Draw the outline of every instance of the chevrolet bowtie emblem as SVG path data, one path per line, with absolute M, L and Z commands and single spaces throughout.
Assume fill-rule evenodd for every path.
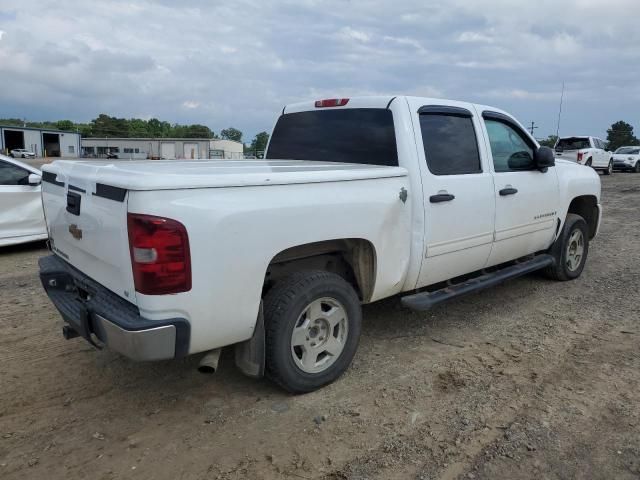
M 83 233 L 82 231 L 76 224 L 70 224 L 68 228 L 69 233 L 77 240 L 83 239 L 82 238 Z

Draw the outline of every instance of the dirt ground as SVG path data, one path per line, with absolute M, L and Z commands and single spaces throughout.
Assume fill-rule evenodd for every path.
M 219 373 L 209 377 L 196 372 L 198 358 L 158 363 L 133 363 L 109 351 L 96 351 L 80 339 L 65 341 L 61 335 L 62 321 L 41 289 L 37 277 L 37 258 L 46 253 L 42 244 L 2 249 L 0 262 L 0 478 L 11 479 L 307 479 L 640 479 L 640 272 L 640 175 L 619 174 L 602 178 L 604 214 L 600 236 L 592 243 L 586 270 L 578 281 L 557 284 L 535 274 L 439 307 L 425 314 L 403 310 L 397 297 L 365 307 L 360 349 L 350 370 L 339 381 L 315 393 L 291 397 L 269 383 L 245 378 L 234 367 L 231 352 L 223 354 Z

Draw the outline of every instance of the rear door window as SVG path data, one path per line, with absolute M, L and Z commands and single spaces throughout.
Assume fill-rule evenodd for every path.
M 350 109 L 308 111 L 284 114 L 278 119 L 271 138 L 265 158 L 270 159 L 291 159 L 394 166 L 399 165 L 392 111 L 385 109 L 354 108 Z
M 456 175 L 478 173 L 482 172 L 476 135 L 471 116 L 463 116 L 441 113 L 419 114 L 421 131 L 427 165 L 431 173 L 435 175 Z

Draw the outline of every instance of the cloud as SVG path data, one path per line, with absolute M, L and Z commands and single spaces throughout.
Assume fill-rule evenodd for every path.
M 554 132 L 560 85 L 567 84 L 562 124 L 570 130 L 602 135 L 611 122 L 621 119 L 637 123 L 637 103 L 640 96 L 640 29 L 636 28 L 640 7 L 638 0 L 543 0 L 516 4 L 502 0 L 413 0 L 356 2 L 305 0 L 239 0 L 235 2 L 136 0 L 57 2 L 54 8 L 43 8 L 41 0 L 14 1 L 10 11 L 0 11 L 0 117 L 25 117 L 31 120 L 69 118 L 85 122 L 103 112 L 122 117 L 144 115 L 175 122 L 207 124 L 216 132 L 231 125 L 243 130 L 248 140 L 257 132 L 270 128 L 285 103 L 337 95 L 406 94 L 453 98 L 493 104 L 517 115 L 523 123 L 535 120 L 542 135 Z
M 370 35 L 363 31 L 354 29 L 350 27 L 342 27 L 338 33 L 337 37 L 343 39 L 349 40 L 353 40 L 366 43 L 371 39 Z
M 520 89 L 510 89 L 508 90 L 491 90 L 484 92 L 484 95 L 489 98 L 525 100 L 552 100 L 557 101 L 560 96 L 560 91 L 547 91 L 543 92 L 539 91 L 531 91 Z
M 456 40 L 461 43 L 494 43 L 493 37 L 481 32 L 468 31 L 464 31 L 459 34 Z

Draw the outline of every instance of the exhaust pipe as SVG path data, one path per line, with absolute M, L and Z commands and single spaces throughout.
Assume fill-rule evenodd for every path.
M 208 352 L 203 356 L 200 362 L 198 367 L 198 371 L 202 373 L 212 374 L 216 372 L 218 368 L 218 364 L 221 351 L 220 347 L 219 349 L 215 349 Z

